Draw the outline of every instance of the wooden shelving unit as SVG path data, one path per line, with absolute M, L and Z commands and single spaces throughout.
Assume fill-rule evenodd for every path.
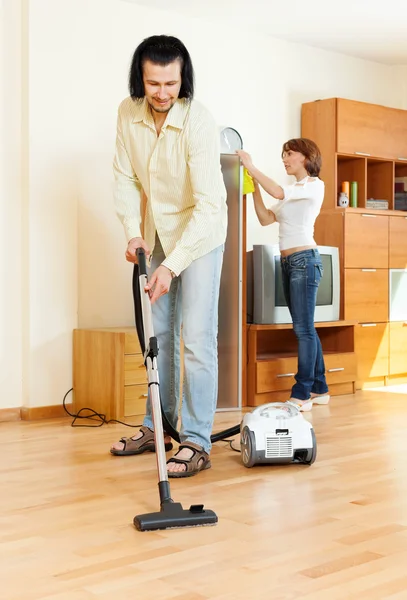
M 356 320 L 358 324 L 355 329 L 355 348 L 358 360 L 357 388 L 401 382 L 407 379 L 407 327 L 398 323 L 389 323 L 389 269 L 407 269 L 407 212 L 395 209 L 395 179 L 407 177 L 407 111 L 338 98 L 305 103 L 302 107 L 302 136 L 314 140 L 321 149 L 323 161 L 321 175 L 326 190 L 323 208 L 315 226 L 315 238 L 318 244 L 339 247 L 341 282 L 341 318 Z M 344 209 L 337 206 L 342 181 L 356 181 L 358 185 L 358 207 Z M 369 198 L 388 201 L 388 210 L 378 210 L 366 205 Z

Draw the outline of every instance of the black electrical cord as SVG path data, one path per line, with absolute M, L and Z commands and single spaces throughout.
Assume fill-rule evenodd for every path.
M 241 450 L 234 447 L 233 445 L 234 439 L 230 440 L 226 439 L 223 439 L 218 441 L 223 441 L 229 444 L 229 445 L 231 449 L 232 450 L 236 452 L 241 453 Z
M 66 405 L 66 399 L 69 394 L 74 388 L 70 388 L 63 397 L 63 406 L 64 410 L 73 420 L 71 424 L 72 427 L 100 427 L 105 424 L 114 423 L 122 424 L 127 427 L 136 428 L 140 427 L 142 424 L 137 424 L 133 425 L 116 419 L 106 419 L 106 415 L 98 412 L 91 408 L 83 407 L 75 414 L 69 411 Z M 240 452 L 240 450 L 234 448 L 232 444 L 234 440 L 224 439 L 232 435 L 237 435 L 240 431 L 240 426 L 237 425 L 228 429 L 211 436 L 212 443 L 223 441 L 229 444 L 231 449 L 236 452 Z M 179 434 L 169 423 L 166 418 L 164 413 L 162 413 L 164 421 L 166 425 L 165 430 L 174 440 L 179 442 Z M 78 419 L 83 419 L 99 421 L 99 423 L 93 425 L 89 424 L 75 424 Z
M 141 424 L 132 425 L 119 420 L 113 419 L 107 420 L 106 415 L 97 412 L 93 409 L 84 407 L 79 410 L 76 414 L 70 412 L 66 405 L 66 399 L 69 393 L 73 391 L 73 387 L 64 395 L 63 402 L 63 407 L 66 413 L 73 418 L 71 425 L 73 427 L 100 427 L 104 424 L 114 423 L 118 423 L 128 427 L 136 428 L 141 426 Z M 88 424 L 75 424 L 78 419 L 83 419 L 100 421 L 99 423 L 94 425 Z M 90 414 L 81 414 L 86 411 Z

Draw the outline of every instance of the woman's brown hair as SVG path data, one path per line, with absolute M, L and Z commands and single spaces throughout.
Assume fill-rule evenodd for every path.
M 312 140 L 305 138 L 297 138 L 288 140 L 283 146 L 282 153 L 290 151 L 298 152 L 305 156 L 304 166 L 310 176 L 314 177 L 318 177 L 322 166 L 322 159 L 320 151 L 317 145 Z

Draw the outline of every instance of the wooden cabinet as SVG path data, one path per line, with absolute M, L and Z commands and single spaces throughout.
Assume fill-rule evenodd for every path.
M 389 324 L 390 332 L 389 357 L 389 375 L 398 375 L 407 373 L 407 322 L 392 322 Z
M 342 181 L 356 181 L 358 185 L 358 208 L 367 208 L 367 199 L 388 200 L 388 209 L 394 209 L 394 175 L 399 165 L 407 164 L 407 111 L 373 104 L 338 98 L 332 98 L 303 104 L 301 119 L 302 136 L 314 140 L 320 148 L 323 158 L 321 177 L 325 183 L 324 209 L 336 208 Z
M 321 149 L 324 167 L 321 176 L 326 185 L 324 204 L 315 226 L 315 239 L 319 245 L 339 247 L 341 283 L 341 318 L 357 321 L 355 346 L 358 359 L 357 387 L 392 383 L 407 375 L 407 325 L 393 320 L 403 317 L 403 287 L 397 278 L 403 275 L 390 269 L 407 269 L 407 213 L 395 208 L 395 180 L 407 178 L 407 111 L 343 99 L 333 98 L 304 104 L 302 108 L 302 135 L 315 141 Z M 358 207 L 341 208 L 336 205 L 343 181 L 357 182 L 358 194 Z M 375 210 L 366 203 L 371 199 L 388 201 L 388 210 Z
M 107 419 L 120 419 L 134 415 L 144 416 L 147 396 L 147 376 L 135 328 L 114 328 L 112 329 L 75 329 L 73 337 L 73 386 L 74 390 L 73 407 L 75 412 L 86 407 L 105 415 Z
M 367 212 L 365 213 L 346 213 L 345 218 L 344 241 L 344 264 L 345 268 L 388 268 L 388 250 L 389 246 L 388 221 L 388 217 L 374 214 Z
M 389 268 L 394 269 L 403 269 L 407 268 L 407 216 L 403 217 L 391 217 L 389 225 Z
M 373 322 L 386 322 L 388 319 L 388 269 L 381 269 L 368 268 L 364 269 L 345 269 L 344 274 L 344 318 L 347 320 L 355 320 L 362 323 Z
M 389 327 L 387 323 L 368 323 L 357 325 L 355 329 L 355 349 L 358 357 L 357 370 L 357 376 L 358 382 L 364 382 L 369 379 L 376 378 L 381 378 L 381 384 L 384 384 L 384 379 L 389 373 L 389 362 L 388 358 L 389 352 Z M 360 387 L 364 386 L 361 383 Z
M 247 376 L 248 380 L 247 399 L 247 406 L 257 406 L 266 402 L 283 401 L 289 398 L 291 388 L 295 382 L 295 375 L 297 371 L 297 341 L 291 325 L 248 325 L 248 355 Z M 354 349 L 354 323 L 350 322 L 339 321 L 326 323 L 315 323 L 320 339 L 323 350 L 326 370 L 326 377 L 331 396 L 353 392 L 356 379 L 357 359 Z

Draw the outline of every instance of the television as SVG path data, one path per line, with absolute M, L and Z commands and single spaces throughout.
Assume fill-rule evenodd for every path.
M 247 305 L 248 309 L 248 321 L 258 324 L 279 324 L 293 323 L 285 300 L 282 281 L 281 264 L 281 258 L 278 244 L 272 245 L 253 245 L 252 257 L 248 252 L 247 269 L 248 291 Z M 340 278 L 339 251 L 337 247 L 323 246 L 318 246 L 324 271 L 318 290 L 314 320 L 315 322 L 332 321 L 339 321 L 340 303 Z

